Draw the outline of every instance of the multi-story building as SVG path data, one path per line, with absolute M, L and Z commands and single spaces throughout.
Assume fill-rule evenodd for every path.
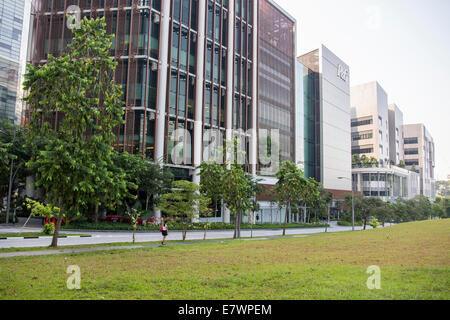
M 373 157 L 382 163 L 388 163 L 390 158 L 389 147 L 389 122 L 388 99 L 386 92 L 377 81 L 367 83 L 355 86 L 350 89 L 351 93 L 350 98 L 351 102 L 352 118 L 351 124 L 352 130 L 352 154 L 364 155 L 369 158 Z
M 302 164 L 306 177 L 313 177 L 323 185 L 324 189 L 332 192 L 334 200 L 333 207 L 338 207 L 337 202 L 344 199 L 346 194 L 351 193 L 351 146 L 350 139 L 351 135 L 350 128 L 350 75 L 348 65 L 322 44 L 320 48 L 305 54 L 297 58 L 297 106 L 298 110 L 297 119 L 298 127 L 297 156 L 296 162 Z
M 435 199 L 435 178 L 434 174 L 435 160 L 435 147 L 433 139 L 431 135 L 423 124 L 409 124 L 404 126 L 404 158 L 406 166 L 409 170 L 417 171 L 420 175 L 420 194 L 429 197 L 433 202 Z
M 42 0 L 33 0 L 32 40 L 30 44 L 30 62 L 34 64 L 45 63 L 48 53 L 57 56 L 63 53 L 72 36 L 71 30 L 67 27 L 66 14 L 69 6 L 78 6 L 81 17 L 105 17 L 108 33 L 115 35 L 110 52 L 118 63 L 115 75 L 116 82 L 123 85 L 124 97 L 125 123 L 116 129 L 116 146 L 119 151 L 142 154 L 148 159 L 159 161 L 172 168 L 176 178 L 192 180 L 198 182 L 195 167 L 215 154 L 217 150 L 213 142 L 238 137 L 245 152 L 244 163 L 247 170 L 255 175 L 270 175 L 259 162 L 260 151 L 257 145 L 260 129 L 279 130 L 279 152 L 281 160 L 295 161 L 295 86 L 296 20 L 271 0 L 214 0 L 113 0 L 109 1 L 67 0 L 58 1 Z M 56 112 L 51 120 L 55 128 L 60 117 Z M 178 129 L 184 129 L 187 134 L 179 140 Z
M 404 148 L 403 139 L 404 141 L 403 132 L 403 113 L 396 104 L 391 104 L 388 106 L 389 120 L 388 122 L 389 126 L 389 143 L 390 159 L 390 163 L 397 165 L 404 159 Z
M 420 194 L 419 185 L 420 181 L 418 173 L 389 164 L 382 165 L 354 166 L 352 171 L 353 177 L 354 190 L 360 192 L 364 196 L 380 197 L 383 201 L 394 201 L 400 198 L 407 199 L 411 199 Z
M 389 163 L 390 154 L 388 96 L 384 89 L 380 86 L 378 82 L 369 82 L 369 83 L 358 85 L 351 88 L 351 110 L 352 150 L 352 154 L 364 155 L 367 157 L 375 157 L 380 163 Z
M 305 162 L 306 173 L 322 183 L 325 189 L 340 191 L 351 191 L 351 168 L 350 121 L 350 75 L 348 65 L 323 45 L 318 49 L 298 57 L 298 61 L 304 68 L 299 67 L 298 72 L 303 72 L 303 83 L 298 85 L 303 93 L 304 104 L 303 114 L 304 132 L 304 159 L 299 158 L 299 162 Z
M 30 2 L 25 0 L 0 1 L 0 119 L 8 119 L 17 124 L 22 123 L 22 95 L 21 80 L 25 72 L 27 47 L 30 16 Z

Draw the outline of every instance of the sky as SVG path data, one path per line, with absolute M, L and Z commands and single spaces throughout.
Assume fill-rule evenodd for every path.
M 388 94 L 389 103 L 396 103 L 404 114 L 404 124 L 423 123 L 434 139 L 436 152 L 436 161 L 435 176 L 437 180 L 446 179 L 450 172 L 450 0 L 274 0 L 297 20 L 297 55 L 303 54 L 318 48 L 322 43 L 350 66 L 350 76 L 351 86 L 375 80 L 379 82 Z

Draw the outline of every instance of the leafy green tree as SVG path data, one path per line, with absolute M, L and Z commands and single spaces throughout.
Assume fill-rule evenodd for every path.
M 223 191 L 222 180 L 223 174 L 226 169 L 223 164 L 203 162 L 199 167 L 200 171 L 199 173 L 200 179 L 200 191 L 212 200 L 214 208 L 214 212 L 217 212 L 218 208 L 218 203 L 223 200 Z
M 241 165 L 235 164 L 231 164 L 229 168 L 225 168 L 222 176 L 221 183 L 223 190 L 223 200 L 231 214 L 235 216 L 235 227 L 234 238 L 240 238 L 240 228 L 242 217 L 242 215 L 252 208 L 252 188 L 247 175 L 244 171 Z
M 137 228 L 138 220 L 141 215 L 141 212 L 134 208 L 131 208 L 128 212 L 127 210 L 127 214 L 130 218 L 130 223 L 131 223 L 133 227 L 132 242 L 135 243 L 135 233 Z
M 57 58 L 49 55 L 47 63 L 37 66 L 28 65 L 28 70 L 25 76 L 24 89 L 28 94 L 24 100 L 32 107 L 29 125 L 28 145 L 34 148 L 33 141 L 37 138 L 46 138 L 49 142 L 45 149 L 35 153 L 27 166 L 40 172 L 35 185 L 45 188 L 48 203 L 61 208 L 51 246 L 56 247 L 61 224 L 64 213 L 70 211 L 80 214 L 80 208 L 85 208 L 90 204 L 100 204 L 102 196 L 107 195 L 106 206 L 120 201 L 126 192 L 126 182 L 123 175 L 111 170 L 114 151 L 112 144 L 115 140 L 113 128 L 123 122 L 122 93 L 121 86 L 115 84 L 113 77 L 117 63 L 109 56 L 113 35 L 108 35 L 105 29 L 106 24 L 104 18 L 93 20 L 83 18 L 79 29 L 73 29 L 74 37 L 65 54 Z M 61 117 L 57 131 L 48 121 L 57 110 Z
M 398 163 L 398 167 L 402 168 L 406 168 L 406 164 L 405 164 L 404 160 L 400 160 L 399 165 Z
M 181 181 L 174 181 L 171 192 L 164 194 L 160 197 L 160 202 L 157 208 L 167 215 L 180 217 L 182 222 L 182 238 L 185 242 L 187 230 L 187 223 L 199 214 L 205 213 L 209 211 L 210 199 L 199 193 L 200 188 L 197 184 L 189 181 L 179 180 Z
M 359 154 L 353 154 L 352 157 L 352 164 L 355 165 L 359 165 L 361 163 L 361 159 Z
M 293 205 L 297 208 L 298 204 L 302 199 L 309 204 L 310 194 L 310 190 L 308 180 L 304 178 L 303 171 L 298 168 L 296 164 L 289 161 L 285 161 L 280 166 L 275 176 L 278 180 L 273 189 L 280 207 L 286 207 L 286 211 L 283 229 L 283 237 L 286 233 L 286 226 L 288 222 L 288 218 L 291 213 L 291 209 Z
M 21 187 L 25 187 L 25 179 L 28 171 L 25 165 L 30 158 L 31 150 L 25 146 L 25 142 L 27 131 L 25 127 L 14 125 L 9 120 L 5 119 L 0 121 L 0 199 L 3 199 L 5 194 L 7 196 L 6 213 L 6 223 L 9 223 L 9 218 L 11 206 L 11 199 L 13 191 Z

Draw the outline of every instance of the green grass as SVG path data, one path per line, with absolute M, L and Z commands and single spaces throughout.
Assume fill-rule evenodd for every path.
M 44 233 L 40 232 L 24 232 L 22 233 L 0 233 L 0 238 L 7 237 L 7 238 L 12 237 L 32 237 L 47 236 L 51 236 L 53 235 L 48 235 Z M 58 235 L 63 236 L 86 236 L 89 234 L 71 234 L 61 233 Z
M 173 246 L 128 250 L 119 250 L 33 257 L 1 258 L 0 263 L 0 299 L 443 299 L 448 300 L 450 296 L 450 220 L 407 223 L 387 228 L 353 232 L 330 233 L 307 237 L 255 241 L 237 241 L 209 244 L 201 243 L 188 246 Z M 66 285 L 68 265 L 78 265 L 81 270 L 81 290 L 67 290 Z M 369 290 L 366 286 L 368 275 L 365 270 L 372 265 L 378 265 L 381 269 L 381 290 Z

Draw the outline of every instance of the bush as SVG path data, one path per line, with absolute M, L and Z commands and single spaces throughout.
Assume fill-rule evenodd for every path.
M 63 226 L 63 228 L 93 230 L 133 230 L 133 227 L 129 223 L 111 222 L 101 222 L 95 223 L 74 221 L 68 226 Z M 208 230 L 234 230 L 234 224 L 218 223 L 211 223 L 203 222 L 201 223 L 187 223 L 187 230 L 204 230 L 206 225 L 208 225 Z M 287 224 L 287 228 L 309 228 L 326 227 L 328 224 L 319 223 L 313 224 L 291 223 Z M 147 231 L 159 231 L 160 224 L 149 223 L 142 226 L 137 226 L 136 230 Z M 255 224 L 252 229 L 278 229 L 283 227 L 283 224 Z M 168 221 L 168 230 L 182 230 L 182 226 L 180 222 Z M 249 229 L 251 228 L 250 224 L 241 223 L 241 229 Z
M 47 235 L 53 235 L 53 234 L 55 230 L 55 225 L 51 222 L 46 224 L 45 224 L 42 232 Z
M 352 222 L 346 221 L 338 221 L 337 225 L 340 226 L 352 226 Z M 363 224 L 364 223 L 355 221 L 355 226 L 362 226 Z
M 13 221 L 13 212 L 10 212 L 9 219 L 9 223 L 19 223 L 18 222 L 18 218 L 16 215 L 15 220 L 14 222 Z M 6 213 L 5 213 L 1 215 L 0 216 L 0 223 L 6 223 Z

